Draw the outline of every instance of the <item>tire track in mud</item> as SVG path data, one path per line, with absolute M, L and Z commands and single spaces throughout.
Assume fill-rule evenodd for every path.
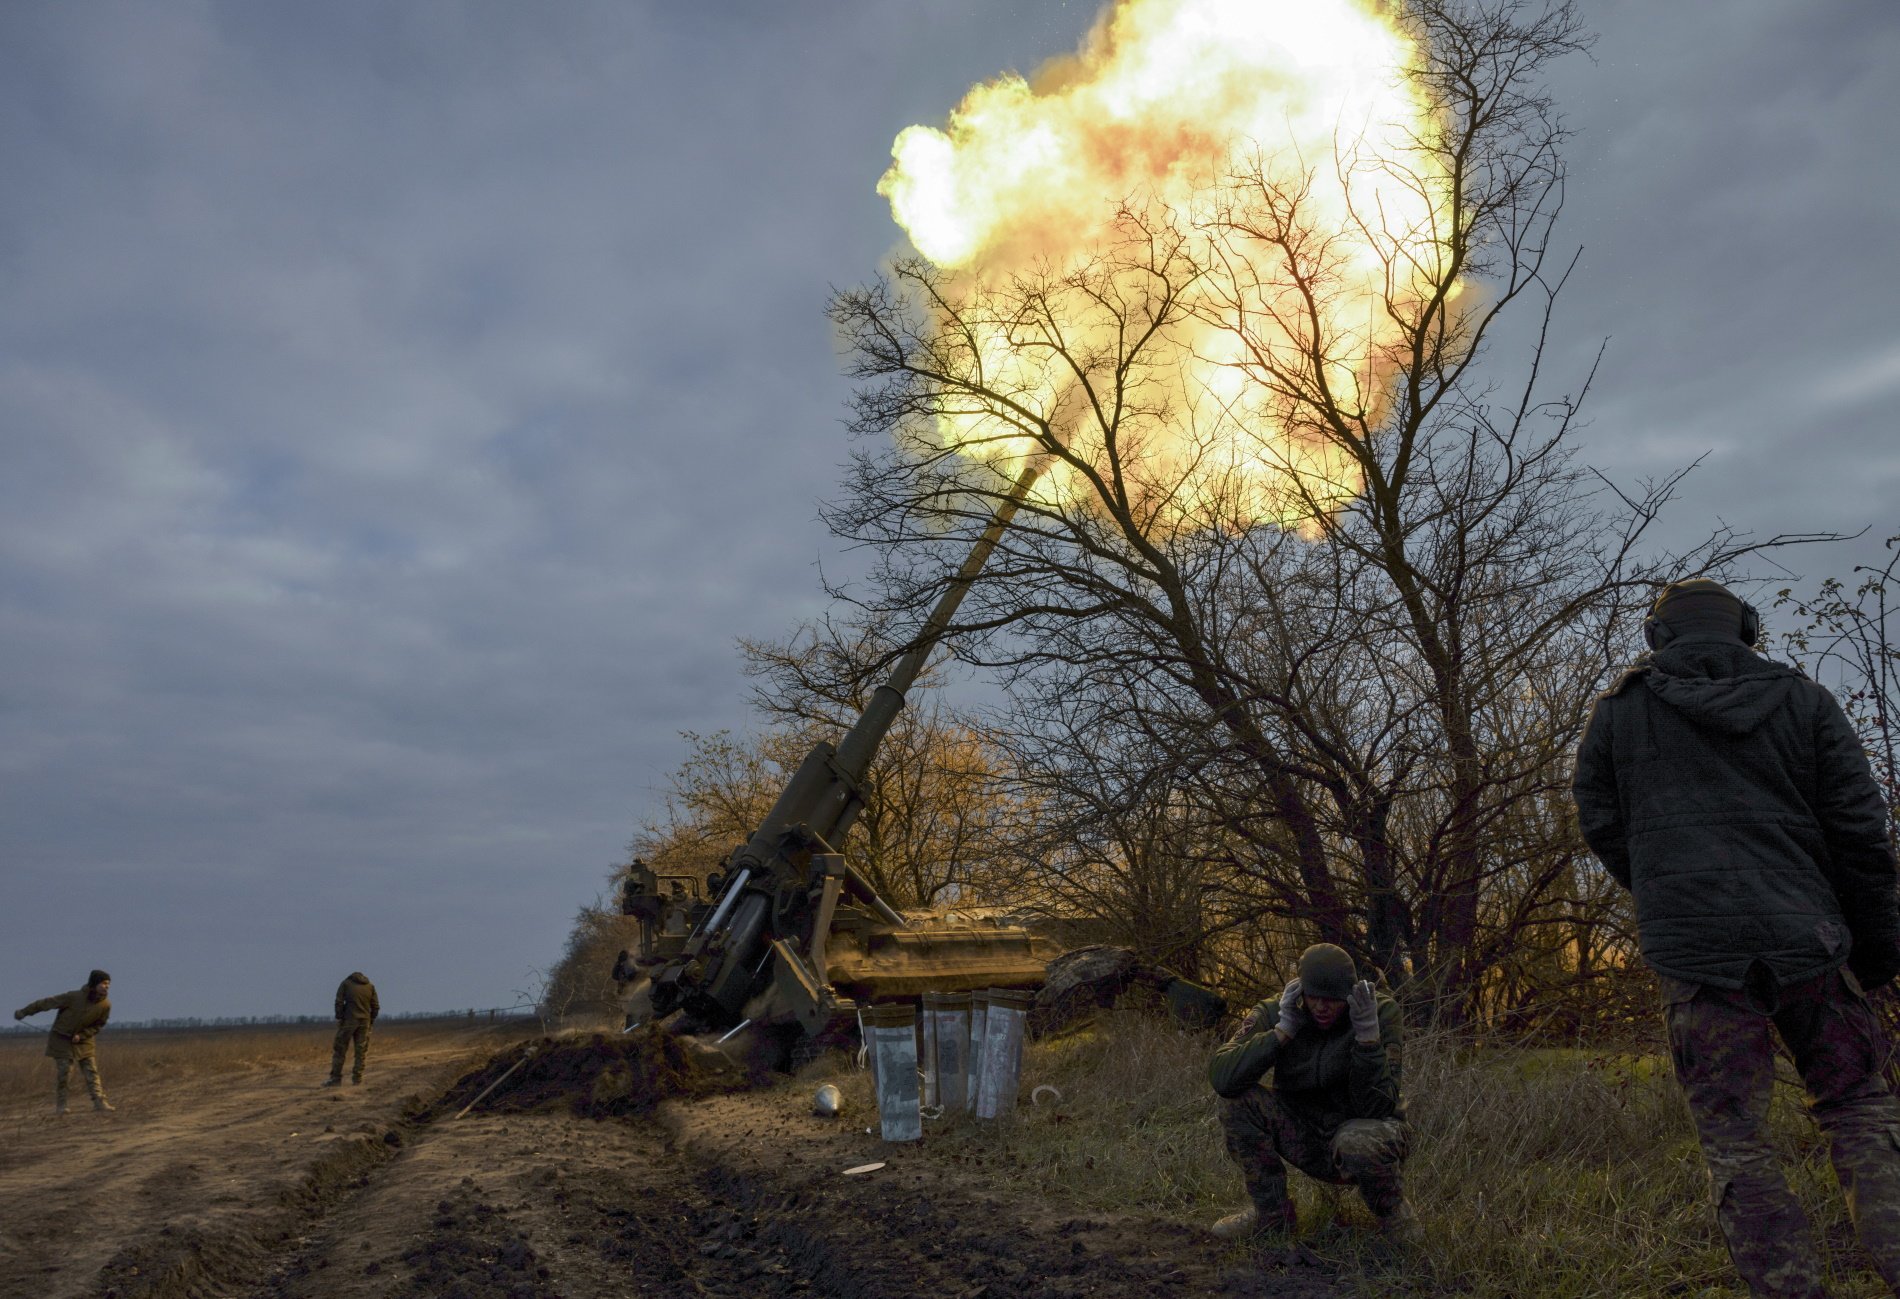
M 653 1299 L 880 1299 L 926 1294 L 952 1299 L 1080 1299 L 1084 1296 L 1233 1296 L 1237 1299 L 1338 1299 L 1325 1275 L 1310 1268 L 1266 1271 L 1185 1224 L 1125 1215 L 1063 1217 L 1028 1193 L 974 1181 L 919 1148 L 879 1147 L 867 1136 L 799 1117 L 772 1091 L 639 1105 L 639 1112 L 599 1118 L 599 1085 L 568 1091 L 551 1074 L 546 1097 L 516 1098 L 538 1106 L 452 1118 L 479 1072 L 410 1102 L 382 1133 L 337 1142 L 270 1202 L 232 1211 L 212 1225 L 162 1230 L 120 1251 L 99 1274 L 94 1299 L 578 1299 L 627 1295 Z M 871 1149 L 890 1164 L 867 1178 L 840 1176 Z
M 1223 1261 L 1222 1250 L 1201 1233 L 1176 1223 L 1093 1216 L 1058 1218 L 1027 1211 L 1036 1208 L 940 1185 L 911 1188 L 842 1181 L 833 1173 L 802 1177 L 759 1166 L 742 1170 L 711 1162 L 696 1170 L 700 1199 L 697 1228 L 714 1255 L 741 1269 L 741 1287 L 704 1289 L 709 1295 L 824 1296 L 828 1299 L 896 1299 L 900 1296 L 937 1295 L 960 1299 L 1077 1299 L 1082 1296 L 1231 1296 L 1240 1299 L 1336 1299 L 1338 1291 L 1320 1276 L 1272 1275 Z
M 1225 1295 L 1315 1299 L 1336 1294 L 1324 1281 L 1267 1276 L 1219 1262 L 1219 1251 L 1185 1227 L 1151 1223 L 1148 1235 L 1129 1237 L 1126 1222 L 1085 1218 L 1027 1228 L 1011 1221 L 1009 1207 L 958 1193 L 906 1191 L 859 1181 L 837 1185 L 836 1169 L 783 1175 L 733 1167 L 700 1150 L 681 1149 L 651 1124 L 616 1122 L 556 1143 L 547 1137 L 572 1121 L 548 1116 L 516 1123 L 484 1142 L 491 1156 L 542 1161 L 512 1180 L 463 1181 L 389 1261 L 371 1260 L 362 1272 L 391 1278 L 388 1289 L 361 1293 L 467 1299 L 586 1299 L 613 1294 L 658 1299 L 882 1299 L 927 1294 L 959 1299 L 1076 1299 L 1081 1296 Z M 306 1260 L 280 1277 L 271 1293 L 304 1299 L 357 1293 L 339 1288 L 340 1274 L 321 1260 Z M 306 1293 L 282 1283 L 321 1272 L 328 1284 Z
M 120 1249 L 99 1271 L 92 1291 L 100 1299 L 208 1299 L 263 1272 L 275 1252 L 296 1239 L 295 1232 L 320 1218 L 398 1153 L 420 1107 L 412 1103 L 407 1114 L 378 1135 L 341 1138 L 315 1160 L 293 1185 L 278 1190 L 270 1204 L 239 1211 L 215 1225 L 167 1226 Z
M 1234 1296 L 1238 1299 L 1336 1299 L 1337 1290 L 1309 1269 L 1273 1274 L 1236 1262 L 1203 1234 L 1183 1225 L 1105 1217 L 1033 1220 L 1017 1205 L 950 1186 L 839 1178 L 837 1161 L 777 1160 L 766 1142 L 739 1161 L 650 1119 L 601 1121 L 545 1112 L 420 1126 L 396 1162 L 384 1161 L 307 1234 L 249 1261 L 246 1285 L 177 1292 L 201 1299 L 581 1299 L 628 1295 L 649 1299 L 882 1299 L 926 1294 L 958 1299 L 1078 1299 L 1082 1296 Z

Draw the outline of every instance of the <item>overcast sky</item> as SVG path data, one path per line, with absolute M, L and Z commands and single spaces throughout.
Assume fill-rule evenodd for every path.
M 849 563 L 815 518 L 850 449 L 826 295 L 871 274 L 901 241 L 874 186 L 904 125 L 940 122 L 971 82 L 1072 49 L 1096 7 L 1053 0 L 838 0 L 834 3 L 117 3 L 0 5 L 0 985 L 14 1006 L 109 968 L 121 1017 L 324 1012 L 340 976 L 366 970 L 393 1011 L 503 1005 L 551 960 L 685 752 L 678 733 L 747 725 L 736 638 L 778 636 L 822 608 L 817 565 Z M 1671 534 L 1873 529 L 1868 542 L 1801 555 L 1797 572 L 1841 571 L 1900 528 L 1900 323 L 1896 323 L 1900 21 L 1890 0 L 1735 0 L 1719 5 L 1583 0 L 1597 50 L 1558 68 L 1554 87 L 1577 138 L 1564 233 L 1586 250 L 1562 323 L 1558 359 L 1579 364 L 1608 337 L 1585 452 L 1624 480 L 1709 456 L 1686 486 Z

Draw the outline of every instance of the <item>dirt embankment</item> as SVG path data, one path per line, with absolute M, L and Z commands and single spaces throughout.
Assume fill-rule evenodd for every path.
M 810 1114 L 808 1085 L 733 1090 L 734 1076 L 708 1073 L 674 1045 L 599 1037 L 510 1048 L 455 1070 L 449 1057 L 388 1058 L 365 1089 L 318 1093 L 308 1069 L 251 1079 L 221 1096 L 123 1097 L 120 1113 L 55 1126 L 50 1120 L 13 1119 L 33 1149 L 10 1163 L 0 1199 L 0 1295 L 142 1299 L 449 1297 L 469 1299 L 590 1299 L 594 1296 L 823 1296 L 850 1299 L 927 1294 L 974 1299 L 1128 1295 L 1333 1296 L 1332 1286 L 1312 1269 L 1276 1269 L 1220 1248 L 1198 1227 L 1131 1215 L 1066 1214 L 913 1147 L 882 1144 L 853 1113 L 831 1121 Z M 454 1116 L 492 1084 L 494 1090 L 464 1118 Z M 847 1176 L 846 1169 L 880 1161 L 877 1171 Z

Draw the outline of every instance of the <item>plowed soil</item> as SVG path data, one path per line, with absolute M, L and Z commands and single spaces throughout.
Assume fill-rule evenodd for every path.
M 978 1170 L 933 1160 L 926 1144 L 890 1146 L 866 1130 L 862 1114 L 827 1120 L 810 1113 L 810 1084 L 766 1083 L 704 1068 L 674 1045 L 583 1037 L 503 1046 L 477 1043 L 384 1051 L 364 1087 L 320 1091 L 308 1062 L 252 1072 L 237 1083 L 117 1089 L 118 1114 L 76 1113 L 62 1122 L 17 1105 L 0 1112 L 0 1296 L 119 1299 L 451 1297 L 458 1299 L 592 1299 L 605 1296 L 864 1297 L 1272 1296 L 1317 1299 L 1338 1293 L 1318 1271 L 1222 1248 L 1200 1226 L 1142 1216 L 1068 1213 Z M 483 1088 L 499 1083 L 482 1103 L 456 1117 Z M 854 1176 L 844 1170 L 881 1160 L 883 1168 Z

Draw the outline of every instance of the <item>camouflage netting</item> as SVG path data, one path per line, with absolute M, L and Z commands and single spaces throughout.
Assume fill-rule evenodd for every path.
M 567 1107 L 579 1116 L 604 1117 L 645 1114 L 665 1097 L 702 1095 L 730 1090 L 742 1080 L 730 1069 L 711 1069 L 691 1043 L 675 1035 L 648 1030 L 625 1035 L 550 1038 L 514 1045 L 458 1079 L 435 1106 L 438 1115 L 453 1115 L 481 1096 L 473 1112 L 522 1112 Z

